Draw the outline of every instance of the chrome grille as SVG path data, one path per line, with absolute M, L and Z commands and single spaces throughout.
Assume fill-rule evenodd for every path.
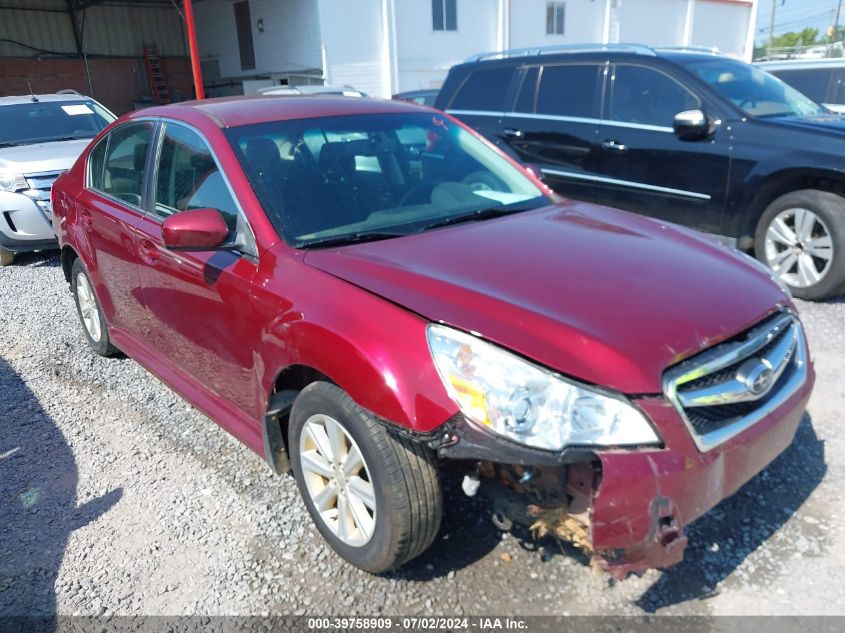
M 51 190 L 54 182 L 63 171 L 49 172 L 30 174 L 25 176 L 29 189 L 19 192 L 33 199 L 45 215 L 45 218 L 50 222 L 52 217 Z
M 758 421 L 792 394 L 806 379 L 806 347 L 802 328 L 797 319 L 789 313 L 781 312 L 734 338 L 685 361 L 667 371 L 664 380 L 666 394 L 680 412 L 688 426 L 699 449 L 706 451 L 733 437 Z

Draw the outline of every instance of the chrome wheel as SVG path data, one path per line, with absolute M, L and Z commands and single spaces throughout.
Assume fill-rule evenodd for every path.
M 831 235 L 825 223 L 813 212 L 804 208 L 790 208 L 779 213 L 773 220 L 767 229 L 765 241 L 765 258 L 771 269 L 788 285 L 798 288 L 807 288 L 815 285 L 823 279 L 829 270 L 833 261 L 833 243 Z
M 344 544 L 355 547 L 361 547 L 370 541 L 374 533 L 377 508 L 375 493 L 368 467 L 356 442 L 338 421 L 326 415 L 316 414 L 306 420 L 300 437 L 299 450 L 304 482 L 309 496 L 322 520 Z
M 93 291 L 85 274 L 81 272 L 76 276 L 76 295 L 80 313 L 84 326 L 88 334 L 94 342 L 99 342 L 102 335 L 100 317 L 99 311 Z

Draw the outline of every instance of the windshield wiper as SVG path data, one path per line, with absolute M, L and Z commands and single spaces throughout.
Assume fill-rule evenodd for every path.
M 360 243 L 382 240 L 405 236 L 408 233 L 390 232 L 383 232 L 373 231 L 371 232 L 362 232 L 313 240 L 298 245 L 299 248 L 308 248 L 338 246 Z
M 466 222 L 487 220 L 537 208 L 542 205 L 533 200 L 522 203 L 515 203 L 508 205 L 500 205 L 492 207 L 479 209 L 470 213 L 464 214 L 443 219 L 433 223 L 424 226 L 417 232 L 421 232 Z
M 0 142 L 0 148 L 13 147 L 19 146 L 24 144 L 25 143 L 17 142 L 12 142 L 8 141 L 10 142 Z
M 69 135 L 67 136 L 59 137 L 43 141 L 41 142 L 58 142 L 76 140 L 90 139 L 94 137 L 92 136 Z

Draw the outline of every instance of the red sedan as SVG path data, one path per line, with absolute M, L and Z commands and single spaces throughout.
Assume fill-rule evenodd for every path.
M 292 467 L 305 503 L 320 532 L 340 555 L 366 571 L 382 572 L 407 562 L 434 542 L 441 516 L 440 465 L 449 460 L 464 468 L 466 493 L 487 492 L 516 519 L 575 542 L 613 574 L 678 562 L 685 546 L 684 527 L 760 471 L 791 442 L 815 380 L 801 324 L 788 295 L 753 261 L 692 232 L 619 211 L 557 198 L 535 177 L 450 116 L 406 103 L 337 97 L 266 97 L 210 101 L 153 108 L 125 116 L 103 131 L 53 189 L 56 233 L 87 341 L 97 354 L 127 353 L 283 473 Z

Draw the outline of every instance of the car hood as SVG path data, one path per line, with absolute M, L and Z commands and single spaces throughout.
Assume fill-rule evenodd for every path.
M 91 139 L 78 140 L 33 144 L 4 148 L 0 148 L 0 171 L 4 171 L 26 175 L 38 173 L 63 171 L 69 169 L 89 143 Z
M 827 134 L 845 134 L 845 116 L 838 113 L 833 113 L 829 114 L 816 116 L 802 116 L 774 117 L 762 119 L 768 123 L 794 128 L 823 132 Z
M 400 238 L 307 252 L 305 262 L 432 320 L 470 331 L 563 374 L 631 394 L 661 393 L 664 369 L 695 352 L 737 334 L 789 300 L 764 272 L 742 261 L 742 256 L 702 235 L 620 211 L 575 201 L 491 220 L 468 223 Z

